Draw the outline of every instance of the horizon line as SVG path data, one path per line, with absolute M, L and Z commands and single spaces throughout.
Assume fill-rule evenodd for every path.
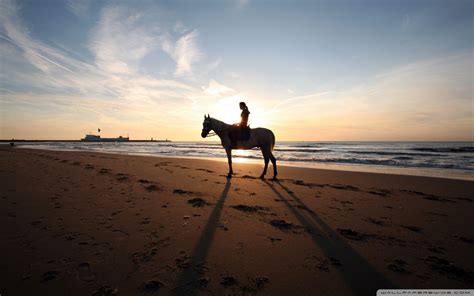
M 474 138 L 470 140 L 278 140 L 275 142 L 474 142 Z M 93 142 L 81 141 L 81 139 L 20 139 L 16 139 L 0 139 L 0 142 L 80 142 L 95 143 Z M 167 141 L 172 142 L 196 142 L 200 140 L 173 140 L 168 138 L 162 139 L 155 139 L 151 140 L 151 139 L 131 139 L 127 142 L 135 142 L 139 141 L 146 142 L 163 142 Z M 126 141 L 120 143 L 127 143 Z M 219 141 L 218 139 L 214 141 Z

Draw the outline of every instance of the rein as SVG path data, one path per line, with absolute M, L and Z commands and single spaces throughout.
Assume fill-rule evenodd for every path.
M 217 132 L 210 132 L 206 135 L 206 139 L 208 137 L 218 136 L 218 133 L 222 132 L 226 130 L 230 129 L 230 127 L 225 127 L 227 128 L 224 128 L 221 130 Z M 210 129 L 211 131 L 212 129 L 212 124 Z
M 206 138 L 209 137 L 217 136 L 218 134 L 214 132 L 210 133 L 208 133 L 206 137 Z

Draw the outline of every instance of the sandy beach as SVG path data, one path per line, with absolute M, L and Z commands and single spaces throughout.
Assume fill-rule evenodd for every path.
M 218 161 L 119 155 L 84 152 L 61 152 L 1 147 L 0 154 L 2 188 L 0 196 L 1 228 L 0 295 L 193 295 L 374 295 L 378 288 L 474 288 L 474 229 L 471 224 L 474 210 L 474 181 L 287 167 L 280 167 L 278 182 L 258 179 L 263 165 L 234 163 L 235 178 L 226 179 L 227 163 Z

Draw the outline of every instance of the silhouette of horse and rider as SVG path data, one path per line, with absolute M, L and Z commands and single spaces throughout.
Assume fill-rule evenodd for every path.
M 274 174 L 273 179 L 277 180 L 277 170 L 276 159 L 272 153 L 275 143 L 275 136 L 271 130 L 264 128 L 260 128 L 250 129 L 248 125 L 248 120 L 250 112 L 245 102 L 240 102 L 241 116 L 241 122 L 238 124 L 230 125 L 216 119 L 212 118 L 208 115 L 204 115 L 203 129 L 201 135 L 204 138 L 211 136 L 216 135 L 220 138 L 222 146 L 226 151 L 229 167 L 229 171 L 227 177 L 231 178 L 233 174 L 232 163 L 232 149 L 239 149 L 244 150 L 256 147 L 261 149 L 264 160 L 264 169 L 260 177 L 262 179 L 265 177 L 269 161 L 272 162 Z M 209 134 L 212 130 L 215 134 Z

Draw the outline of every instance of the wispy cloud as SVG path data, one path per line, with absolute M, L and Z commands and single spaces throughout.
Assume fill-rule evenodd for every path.
M 108 6 L 103 9 L 100 20 L 93 32 L 89 45 L 90 50 L 94 53 L 96 60 L 96 64 L 103 70 L 110 73 L 123 74 L 129 74 L 137 69 L 137 63 L 147 54 L 156 49 L 159 45 L 159 40 L 156 36 L 160 34 L 160 29 L 157 25 L 147 26 L 141 21 L 142 16 L 139 11 L 130 11 L 127 7 L 115 6 Z
M 221 84 L 216 81 L 212 79 L 207 86 L 202 87 L 203 90 L 207 93 L 213 96 L 218 96 L 227 95 L 235 92 L 233 89 Z
M 81 18 L 87 18 L 89 12 L 89 8 L 91 3 L 91 0 L 67 0 L 66 4 L 66 8 L 72 13 L 78 17 Z
M 271 113 L 276 111 L 282 107 L 291 103 L 295 104 L 294 103 L 307 100 L 313 100 L 319 97 L 329 94 L 329 92 L 315 92 L 317 93 L 313 93 L 305 95 L 292 97 L 285 99 L 274 106 L 268 111 L 266 112 Z
M 34 112 L 37 124 L 46 124 L 47 116 L 39 116 L 40 110 L 48 110 L 58 116 L 67 114 L 71 117 L 77 118 L 72 114 L 81 114 L 90 121 L 93 115 L 93 122 L 114 122 L 116 126 L 123 126 L 125 117 L 131 125 L 139 121 L 142 127 L 150 127 L 180 119 L 175 116 L 164 119 L 160 114 L 176 109 L 177 102 L 184 102 L 180 106 L 181 110 L 191 110 L 196 107 L 193 102 L 214 97 L 198 86 L 178 81 L 172 76 L 167 79 L 154 77 L 141 69 L 141 62 L 148 54 L 160 54 L 167 55 L 176 63 L 175 76 L 188 76 L 193 73 L 195 64 L 203 56 L 197 45 L 198 31 L 186 29 L 182 23 L 179 27 L 179 32 L 174 31 L 175 27 L 149 20 L 154 17 L 145 8 L 138 9 L 117 5 L 105 6 L 96 27 L 91 31 L 88 47 L 95 59 L 86 63 L 64 45 L 47 44 L 31 36 L 27 27 L 20 17 L 19 9 L 13 1 L 1 1 L 0 22 L 0 46 L 2 70 L 0 74 L 0 102 L 3 107 L 29 113 Z M 9 129 L 2 129 L 2 134 Z
M 296 129 L 299 136 L 308 138 L 308 135 L 314 135 L 314 139 L 355 140 L 359 139 L 374 140 L 380 139 L 429 140 L 447 140 L 464 139 L 470 134 L 472 140 L 472 127 L 474 123 L 473 110 L 465 107 L 467 103 L 473 100 L 472 84 L 468 82 L 472 77 L 470 65 L 472 57 L 470 52 L 463 52 L 458 54 L 420 61 L 399 67 L 378 75 L 369 82 L 347 89 L 343 89 L 336 91 L 318 92 L 308 95 L 293 97 L 283 100 L 267 112 L 276 118 L 284 117 L 285 121 L 273 121 L 278 130 Z M 283 137 L 288 136 L 282 131 Z M 303 128 L 310 123 L 309 127 Z
M 192 72 L 192 67 L 202 56 L 202 54 L 198 48 L 196 42 L 198 34 L 197 30 L 193 30 L 193 31 L 179 38 L 176 44 L 174 50 L 170 54 L 176 62 L 176 68 L 175 75 L 179 76 L 193 73 Z

